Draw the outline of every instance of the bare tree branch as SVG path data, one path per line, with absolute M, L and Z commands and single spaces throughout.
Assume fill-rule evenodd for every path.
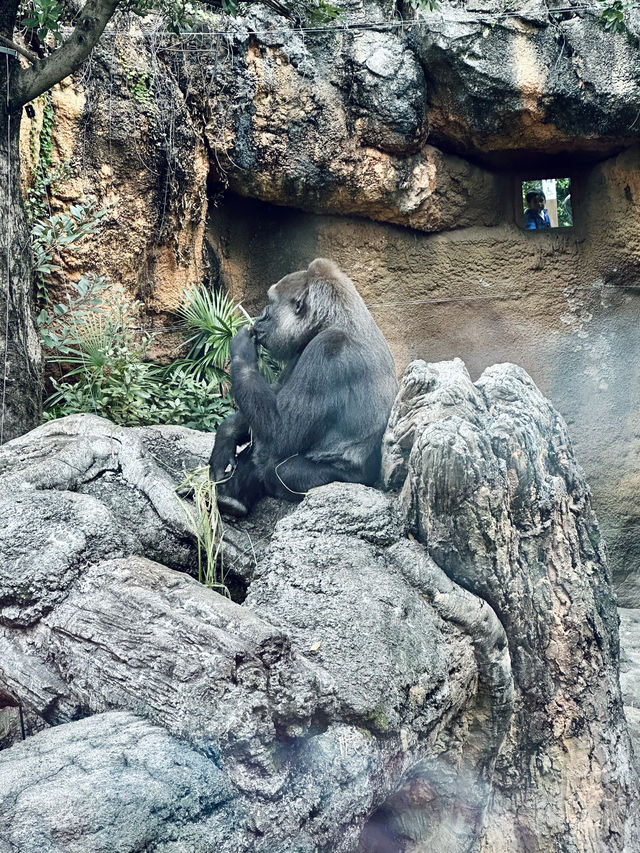
M 0 35 L 0 43 L 9 48 L 15 51 L 27 59 L 29 62 L 34 63 L 39 61 L 39 57 L 35 54 L 22 47 L 10 39 Z
M 37 59 L 30 68 L 18 71 L 13 78 L 14 82 L 11 88 L 11 101 L 14 108 L 22 106 L 46 91 L 76 70 L 87 57 L 100 38 L 106 25 L 115 12 L 120 0 L 87 0 L 83 8 L 73 33 L 54 52 L 44 59 Z

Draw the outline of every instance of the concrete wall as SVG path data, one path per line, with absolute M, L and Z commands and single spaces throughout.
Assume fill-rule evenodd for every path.
M 640 343 L 639 311 L 640 307 L 640 155 L 633 150 L 604 163 L 574 172 L 572 186 L 575 227 L 549 233 L 524 231 L 516 225 L 520 175 L 514 173 L 505 183 L 508 198 L 496 199 L 504 222 L 494 227 L 472 227 L 431 235 L 350 217 L 316 215 L 231 196 L 210 217 L 209 240 L 220 263 L 222 281 L 250 312 L 261 309 L 267 287 L 286 273 L 306 266 L 314 256 L 332 257 L 351 276 L 390 343 L 400 372 L 414 358 L 435 361 L 461 356 L 474 379 L 490 364 L 510 360 L 524 367 L 567 420 L 579 457 L 588 475 L 618 581 L 627 601 L 640 599 L 640 585 L 626 575 L 640 569 Z

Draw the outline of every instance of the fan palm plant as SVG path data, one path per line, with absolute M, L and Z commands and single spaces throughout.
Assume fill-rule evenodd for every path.
M 228 384 L 229 380 L 228 369 L 230 344 L 233 337 L 240 328 L 251 321 L 240 304 L 236 304 L 228 295 L 220 291 L 213 291 L 203 287 L 195 287 L 185 294 L 184 300 L 178 311 L 187 335 L 185 346 L 190 347 L 187 355 L 180 361 L 180 365 L 198 379 L 216 377 L 224 384 Z

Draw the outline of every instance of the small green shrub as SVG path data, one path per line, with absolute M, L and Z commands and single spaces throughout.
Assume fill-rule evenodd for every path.
M 61 380 L 51 379 L 54 391 L 45 404 L 45 417 L 49 419 L 82 412 L 92 412 L 121 425 L 175 424 L 203 430 L 213 430 L 233 409 L 232 401 L 221 388 L 216 377 L 197 377 L 190 374 L 180 365 L 159 366 L 148 360 L 152 336 L 129 328 L 127 312 L 121 307 L 113 314 L 100 310 L 87 314 L 80 325 L 72 315 L 62 324 L 57 334 L 57 352 L 49 359 L 68 369 Z
M 56 254 L 62 249 L 69 249 L 85 237 L 98 233 L 101 223 L 109 208 L 96 210 L 90 205 L 71 205 L 69 211 L 39 218 L 34 221 L 31 228 L 32 252 L 35 267 L 38 302 L 45 304 L 48 300 L 48 282 L 53 272 L 62 272 L 62 267 L 55 262 Z
M 84 318 L 81 326 L 71 314 L 68 321 L 61 325 L 64 344 L 49 360 L 65 367 L 71 366 L 61 380 L 51 380 L 55 390 L 45 403 L 47 417 L 55 417 L 82 412 L 94 412 L 119 424 L 136 425 L 149 422 L 155 367 L 146 358 L 150 341 L 147 336 L 138 336 L 127 327 L 127 315 L 121 304 L 113 315 L 103 310 L 95 310 Z
M 153 399 L 151 423 L 173 424 L 200 430 L 213 431 L 223 419 L 235 410 L 231 396 L 221 387 L 216 378 L 195 378 L 179 366 L 171 365 L 166 369 L 160 372 L 156 393 Z
M 93 275 L 84 275 L 76 282 L 72 282 L 72 290 L 68 293 L 66 303 L 52 304 L 47 298 L 36 318 L 42 344 L 47 349 L 63 355 L 70 353 L 72 348 L 78 344 L 77 327 L 85 322 L 101 305 L 101 295 L 106 285 L 106 278 Z
M 140 71 L 136 69 L 128 69 L 126 73 L 127 83 L 132 96 L 138 103 L 143 104 L 148 103 L 152 98 L 153 77 L 147 70 Z

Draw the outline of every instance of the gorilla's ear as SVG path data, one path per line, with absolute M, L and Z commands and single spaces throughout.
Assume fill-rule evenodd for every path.
M 325 321 L 336 313 L 338 307 L 343 308 L 347 300 L 348 288 L 354 289 L 350 281 L 333 261 L 323 258 L 317 258 L 309 264 L 306 276 L 306 280 L 308 296 L 307 309 L 309 314 L 318 321 Z

